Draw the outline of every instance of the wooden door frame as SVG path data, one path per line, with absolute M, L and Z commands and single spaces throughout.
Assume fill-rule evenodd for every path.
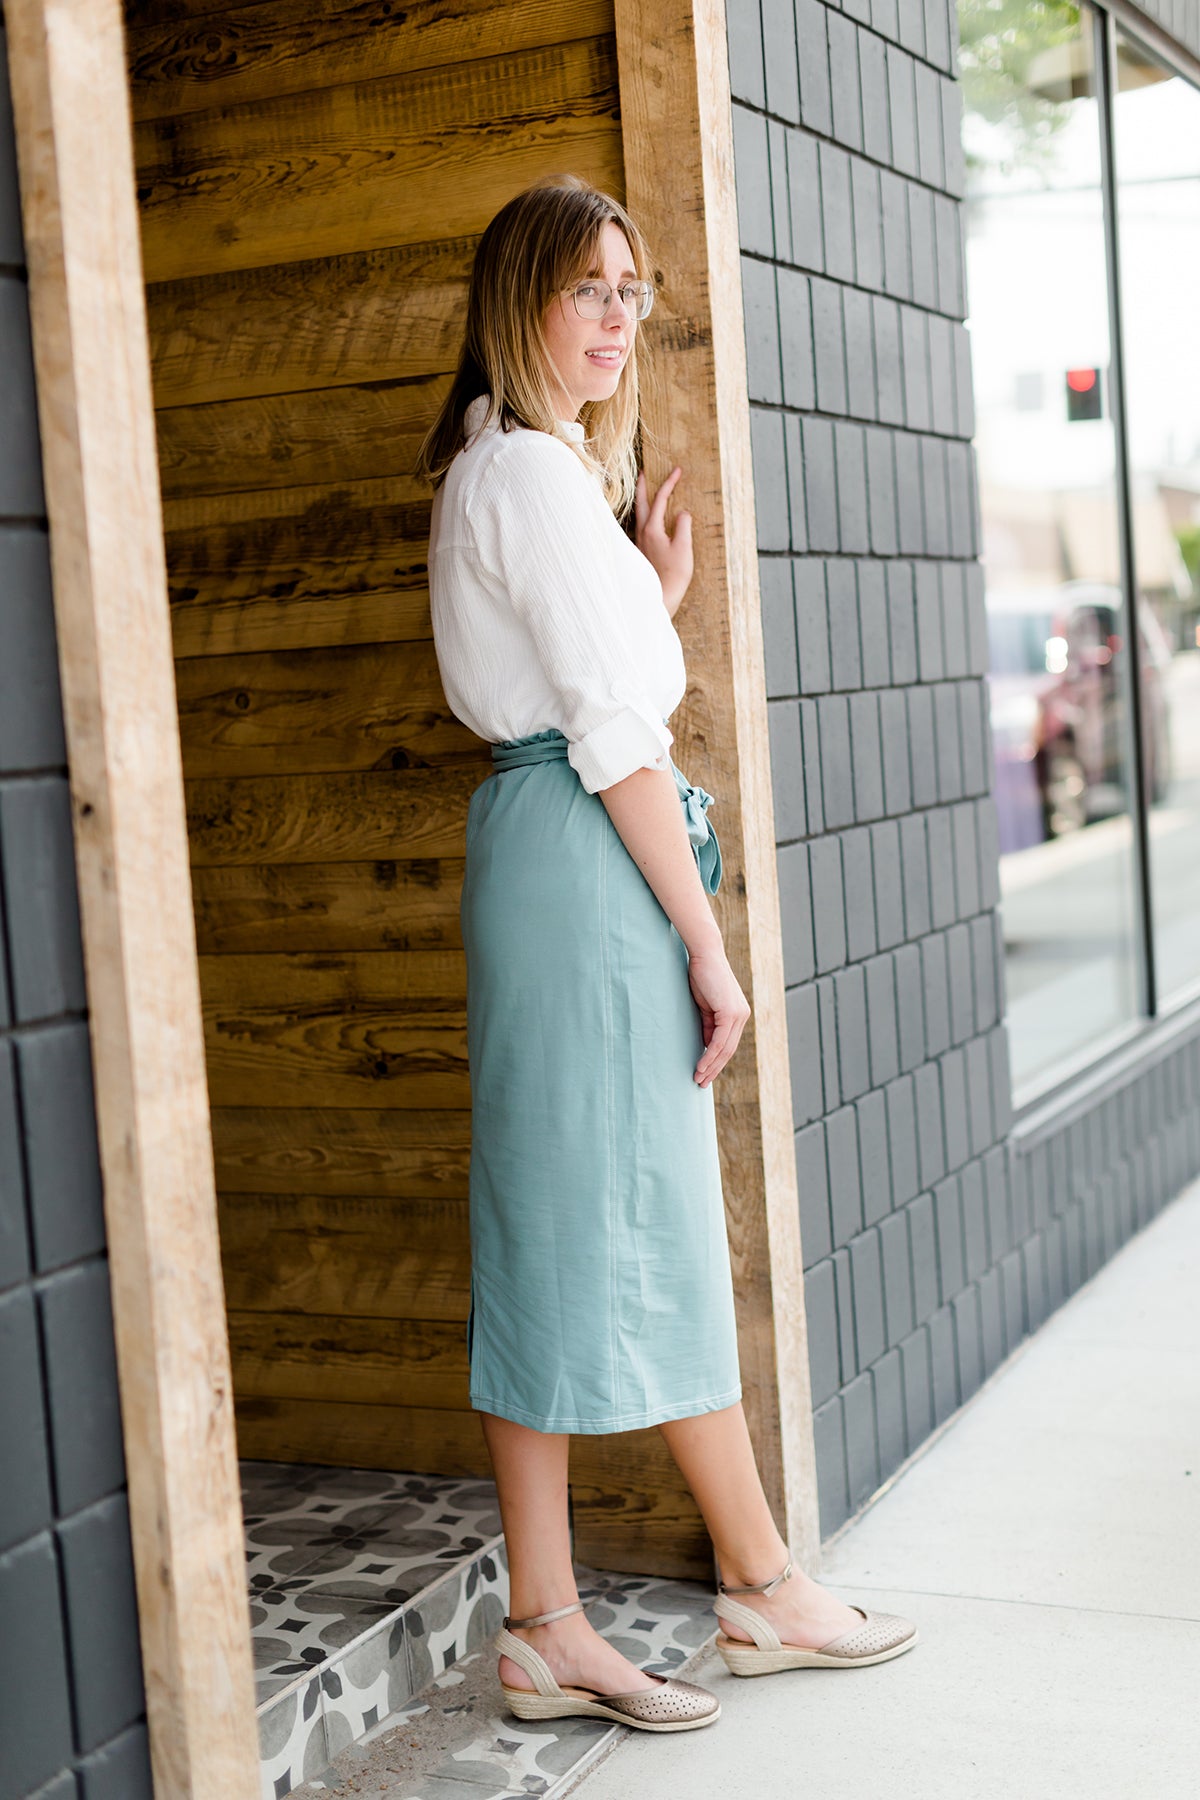
M 753 1007 L 751 1023 L 714 1089 L 734 1271 L 744 1406 L 767 1497 L 794 1553 L 812 1564 L 820 1543 L 769 743 L 725 0 L 614 0 L 628 209 L 650 242 L 660 276 L 657 316 L 649 329 L 657 373 L 643 411 L 665 455 L 647 457 L 649 483 L 656 487 L 677 458 L 686 468 L 684 504 L 694 515 L 696 578 L 678 621 L 687 656 L 690 689 L 675 723 L 680 762 L 720 800 L 712 815 L 722 843 L 724 874 L 715 905 L 730 957 Z
M 150 1750 L 156 1800 L 259 1800 L 260 1779 L 243 1533 L 214 1180 L 122 13 L 118 0 L 6 0 L 6 19 L 68 764 Z

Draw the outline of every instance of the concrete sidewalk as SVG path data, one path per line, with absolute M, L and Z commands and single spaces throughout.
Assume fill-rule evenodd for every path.
M 918 1622 L 922 1642 L 897 1661 L 858 1671 L 789 1671 L 752 1679 L 734 1678 L 712 1648 L 686 1672 L 721 1695 L 723 1715 L 713 1727 L 667 1737 L 629 1731 L 566 1792 L 581 1800 L 790 1800 L 797 1794 L 827 1800 L 1196 1800 L 1200 1793 L 1200 1186 L 1199 1182 L 1169 1206 L 1025 1345 L 862 1514 L 827 1546 L 822 1579 L 844 1598 L 907 1614 Z

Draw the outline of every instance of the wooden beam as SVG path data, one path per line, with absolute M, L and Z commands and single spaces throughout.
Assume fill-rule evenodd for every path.
M 156 1800 L 257 1800 L 260 1786 L 242 1530 L 196 965 L 121 11 L 117 0 L 8 0 L 6 12 L 79 889 L 150 1746 Z
M 648 399 L 647 479 L 656 487 L 677 460 L 685 470 L 678 501 L 695 516 L 696 577 L 676 621 L 689 665 L 689 693 L 674 723 L 679 766 L 716 796 L 712 817 L 724 850 L 724 879 L 715 903 L 730 957 L 754 1010 L 739 1051 L 714 1087 L 734 1264 L 745 1408 L 766 1491 L 779 1525 L 797 1556 L 812 1560 L 819 1538 L 789 1065 L 752 474 L 749 407 L 724 0 L 663 0 L 651 10 L 636 0 L 616 0 L 615 18 L 628 210 L 646 234 L 661 274 L 660 303 L 648 327 L 657 374 Z

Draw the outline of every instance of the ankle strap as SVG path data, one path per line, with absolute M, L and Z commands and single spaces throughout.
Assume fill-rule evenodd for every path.
M 507 1616 L 502 1620 L 504 1628 L 531 1626 L 546 1623 L 584 1609 L 584 1602 L 578 1599 L 572 1603 L 554 1610 L 522 1619 L 514 1619 Z
M 730 1587 L 722 1581 L 717 1582 L 719 1593 L 728 1594 L 753 1593 L 760 1592 L 769 1595 L 780 1584 L 791 1575 L 793 1568 L 793 1560 L 789 1557 L 786 1567 L 780 1574 L 766 1582 L 748 1586 Z

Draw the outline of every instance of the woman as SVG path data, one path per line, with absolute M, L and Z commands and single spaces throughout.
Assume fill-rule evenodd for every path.
M 692 1490 L 712 1537 L 719 1571 L 717 1648 L 735 1673 L 882 1661 L 916 1642 L 909 1623 L 844 1605 L 794 1567 L 763 1493 L 744 1416 L 711 1084 L 735 1052 L 749 1012 L 709 903 L 722 871 L 706 795 L 672 763 L 669 720 L 687 685 L 674 616 L 693 573 L 688 513 L 668 533 L 665 517 L 678 466 L 652 497 L 634 459 L 639 422 L 637 327 L 654 301 L 647 246 L 623 207 L 579 178 L 543 180 L 505 205 L 484 231 L 474 259 L 461 360 L 448 397 L 421 450 L 420 472 L 435 485 L 430 543 L 431 610 L 439 668 L 452 712 L 492 745 L 494 772 L 470 798 L 461 916 L 467 963 L 467 1033 L 472 1095 L 470 1385 L 494 1469 L 507 1548 L 513 1613 L 497 1636 L 504 1699 L 521 1718 L 590 1714 L 653 1730 L 695 1729 L 719 1717 L 717 1697 L 695 1684 L 641 1672 L 588 1625 L 577 1597 L 568 1538 L 568 1436 L 658 1426 Z M 634 512 L 636 543 L 617 521 Z

